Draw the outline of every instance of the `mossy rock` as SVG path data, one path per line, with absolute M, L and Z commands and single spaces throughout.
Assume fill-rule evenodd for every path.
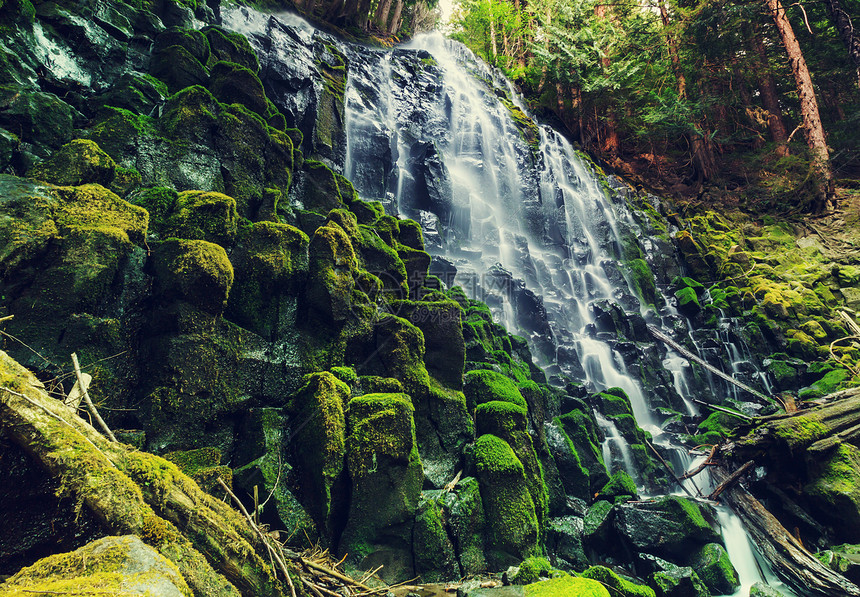
M 199 62 L 203 65 L 206 65 L 209 59 L 210 51 L 209 41 L 202 32 L 194 29 L 184 29 L 176 27 L 172 27 L 158 34 L 152 47 L 152 54 L 157 54 L 172 46 L 181 46 L 186 50 Z
M 701 309 L 696 290 L 690 287 L 686 287 L 678 290 L 674 293 L 677 303 L 678 310 L 683 314 L 689 317 L 696 315 Z
M 620 470 L 613 474 L 607 484 L 599 491 L 597 499 L 605 499 L 611 502 L 615 503 L 617 498 L 626 497 L 632 499 L 638 499 L 638 491 L 635 483 L 627 472 Z
M 28 173 L 29 177 L 60 186 L 76 186 L 88 183 L 94 183 L 108 187 L 115 176 L 116 165 L 112 158 L 100 149 L 97 144 L 91 141 L 82 139 L 76 139 L 63 146 L 48 159 L 34 166 Z
M 749 597 L 785 597 L 785 594 L 763 582 L 758 582 L 750 587 Z
M 301 184 L 297 187 L 300 191 L 297 197 L 303 208 L 312 211 L 322 214 L 326 214 L 331 210 L 344 206 L 341 197 L 336 175 L 328 166 L 321 162 L 313 160 L 305 160 L 301 173 Z
M 699 577 L 714 595 L 733 594 L 740 585 L 739 575 L 732 564 L 726 551 L 721 544 L 713 543 L 708 543 L 696 552 L 689 561 L 690 565 L 697 573 Z
M 587 471 L 590 488 L 588 497 L 597 492 L 610 480 L 603 459 L 597 432 L 597 426 L 593 419 L 583 412 L 578 410 L 574 410 L 555 419 L 556 423 L 568 438 L 580 461 L 583 468 Z
M 421 330 L 425 341 L 425 364 L 429 373 L 437 380 L 447 387 L 457 390 L 463 389 L 463 372 L 465 364 L 465 344 L 462 327 L 462 311 L 458 304 L 449 300 L 439 301 L 393 301 L 389 304 L 398 315 L 407 319 Z
M 192 592 L 175 564 L 133 535 L 103 537 L 72 552 L 48 556 L 21 570 L 4 583 L 3 595 L 21 597 L 35 593 L 62 594 L 86 594 L 93 593 L 126 594 L 157 594 L 166 597 L 191 597 Z
M 334 530 L 335 516 L 344 514 L 338 511 L 338 505 L 346 502 L 346 496 L 340 494 L 345 488 L 336 486 L 345 467 L 346 445 L 346 429 L 345 406 L 350 397 L 350 388 L 328 371 L 307 376 L 305 384 L 291 401 L 289 409 L 296 419 L 307 422 L 291 437 L 291 447 L 301 490 L 301 499 L 313 517 L 321 534 L 325 537 L 331 537 Z
M 390 315 L 384 315 L 378 321 L 376 327 L 376 355 L 387 377 L 393 377 L 399 380 L 414 400 L 418 401 L 429 393 L 430 380 L 424 362 L 424 340 L 422 332 L 408 321 L 402 318 Z
M 413 220 L 400 220 L 398 223 L 398 230 L 397 239 L 400 244 L 408 248 L 424 251 L 424 245 L 423 234 L 419 223 Z M 377 210 L 383 206 L 377 203 L 378 207 Z
M 209 447 L 185 451 L 177 451 L 166 453 L 163 457 L 167 460 L 174 463 L 185 474 L 194 479 L 203 490 L 215 495 L 223 495 L 223 490 L 218 482 L 219 478 L 232 488 L 233 472 L 230 468 L 221 464 L 222 453 L 217 448 Z
M 319 540 L 319 531 L 313 519 L 284 480 L 289 477 L 292 471 L 287 459 L 285 424 L 286 416 L 281 408 L 252 408 L 245 411 L 239 430 L 240 441 L 234 455 L 234 461 L 238 466 L 234 471 L 234 483 L 236 488 L 251 496 L 255 485 L 263 495 L 271 495 L 271 500 L 265 500 L 260 512 L 261 520 L 279 528 L 290 529 L 293 533 L 286 538 L 288 545 L 303 548 Z
M 584 578 L 594 579 L 599 582 L 604 586 L 611 590 L 613 595 L 620 597 L 655 597 L 655 593 L 653 589 L 645 585 L 637 584 L 622 578 L 610 569 L 604 566 L 591 566 L 580 575 Z
M 235 63 L 222 61 L 216 63 L 211 67 L 208 88 L 219 101 L 226 104 L 238 103 L 243 105 L 253 112 L 265 117 L 267 109 L 267 101 L 265 91 L 259 77 L 251 70 Z
M 656 305 L 659 297 L 656 286 L 654 275 L 646 261 L 640 258 L 627 261 L 624 266 L 631 289 L 642 302 L 647 305 Z
M 567 595 L 579 597 L 610 597 L 610 593 L 600 582 L 586 578 L 574 577 L 566 574 L 560 577 L 534 583 L 525 587 L 525 597 L 557 597 L 563 595 Z
M 442 491 L 423 491 L 416 513 L 413 534 L 413 548 L 415 555 L 415 573 L 421 576 L 423 582 L 445 582 L 449 579 L 460 577 L 460 571 L 455 553 L 454 547 L 446 531 L 443 509 L 439 501 Z
M 168 220 L 162 228 L 162 233 L 165 238 L 172 237 L 190 240 L 204 240 L 229 248 L 234 244 L 238 218 L 235 199 L 219 192 L 191 191 L 178 193 Z
M 413 408 L 406 394 L 372 394 L 351 399 L 348 409 L 347 465 L 352 484 L 352 497 L 345 529 L 340 544 L 340 549 L 349 554 L 349 561 L 364 569 L 387 562 L 388 572 L 383 575 L 385 579 L 401 578 L 414 574 L 412 542 L 414 519 L 420 497 L 423 475 L 415 434 Z
M 220 109 L 218 102 L 202 84 L 198 84 L 181 89 L 169 97 L 163 106 L 162 115 L 158 120 L 158 128 L 167 139 L 180 139 L 186 142 L 199 143 L 204 146 L 212 144 L 211 134 L 218 122 L 218 116 Z
M 711 597 L 709 590 L 692 568 L 688 567 L 671 566 L 666 570 L 653 573 L 650 578 L 650 584 L 654 589 L 657 597 Z
M 131 242 L 142 244 L 146 233 L 148 222 L 148 214 L 142 209 L 123 200 L 107 189 L 97 184 L 86 184 L 75 187 L 59 187 L 56 192 L 62 200 L 55 209 L 54 219 L 61 233 L 66 227 L 72 227 L 95 230 L 115 229 L 128 237 Z
M 259 64 L 256 54 L 245 36 L 217 26 L 210 25 L 201 30 L 208 40 L 211 51 L 210 58 L 210 64 L 219 61 L 233 62 L 250 70 L 255 73 L 259 72 Z
M 162 297 L 166 300 L 184 300 L 206 312 L 215 315 L 220 315 L 224 310 L 235 273 L 223 247 L 206 241 L 171 239 L 160 243 L 153 249 L 153 266 Z
M 485 549 L 484 533 L 486 524 L 485 516 L 477 479 L 473 477 L 465 477 L 460 479 L 451 491 L 443 495 L 445 520 L 456 549 L 458 561 L 462 568 L 463 574 L 469 575 L 487 573 L 487 565 L 484 553 Z
M 403 262 L 406 270 L 408 285 L 411 293 L 423 286 L 428 273 L 431 260 L 431 256 L 426 251 L 413 249 L 404 245 L 400 245 L 397 250 L 397 254 Z
M 798 398 L 805 400 L 813 400 L 837 391 L 842 383 L 848 381 L 851 377 L 850 373 L 844 369 L 836 369 L 827 373 L 820 379 L 806 388 L 801 389 L 798 393 Z
M 633 550 L 651 553 L 660 557 L 671 558 L 686 557 L 694 549 L 707 543 L 715 543 L 722 540 L 715 528 L 718 526 L 712 511 L 708 510 L 703 511 L 699 505 L 688 499 L 677 496 L 668 496 L 652 502 L 628 503 L 619 506 L 616 526 Z M 709 514 L 707 520 L 703 513 Z
M 508 443 L 494 435 L 483 435 L 475 442 L 474 457 L 483 505 L 486 514 L 487 558 L 490 567 L 498 569 L 507 567 L 539 553 L 539 528 L 534 504 L 528 488 L 523 466 Z
M 473 411 L 477 405 L 487 402 L 495 401 L 510 402 L 526 410 L 527 404 L 515 383 L 506 376 L 491 370 L 476 370 L 466 373 L 464 390 L 469 410 Z
M 200 85 L 206 85 L 209 75 L 204 65 L 187 49 L 180 45 L 174 45 L 165 48 L 153 55 L 150 66 L 150 74 L 166 84 L 169 92 L 174 93 L 191 86 Z
M 559 421 L 556 419 L 544 425 L 544 433 L 549 449 L 558 471 L 565 494 L 574 497 L 586 500 L 591 499 L 594 493 L 591 489 L 589 472 L 583 465 L 576 447 L 562 427 Z
M 526 559 L 518 565 L 516 574 L 510 580 L 512 584 L 519 585 L 527 585 L 538 581 L 541 577 L 548 578 L 553 568 L 549 561 L 543 557 L 535 556 Z
M 24 91 L 19 87 L 9 86 L 0 86 L 0 103 L 3 107 L 0 117 L 0 127 L 13 132 L 22 142 L 32 143 L 39 155 L 45 155 L 52 149 L 58 148 L 72 140 L 75 124 L 83 121 L 82 115 L 70 105 L 53 94 L 40 92 Z
M 804 494 L 807 495 L 812 505 L 812 514 L 820 516 L 832 524 L 838 538 L 849 543 L 860 543 L 860 471 L 860 449 L 850 444 L 845 443 L 838 446 L 828 458 L 816 464 L 817 474 L 815 479 L 804 487 Z
M 309 307 L 318 311 L 330 321 L 343 321 L 350 314 L 351 296 L 355 284 L 353 272 L 357 265 L 356 256 L 348 236 L 339 226 L 332 224 L 320 227 L 315 231 L 309 243 L 309 281 L 305 296 Z

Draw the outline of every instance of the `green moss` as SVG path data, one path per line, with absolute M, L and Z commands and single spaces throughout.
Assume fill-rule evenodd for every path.
M 540 557 L 529 557 L 519 564 L 517 572 L 511 580 L 511 583 L 517 585 L 526 585 L 538 581 L 540 576 L 549 576 L 550 571 L 553 569 L 550 563 L 546 558 Z
M 113 159 L 103 151 L 99 147 L 95 142 L 83 139 L 76 139 L 63 146 L 47 160 L 36 165 L 27 173 L 30 177 L 61 186 L 75 186 L 87 183 L 95 183 L 105 186 L 109 186 L 115 175 L 116 165 Z
M 686 287 L 675 291 L 674 295 L 676 299 L 678 308 L 683 314 L 690 316 L 694 315 L 700 311 L 701 307 L 695 289 L 690 287 Z
M 167 297 L 180 298 L 188 301 L 209 313 L 220 314 L 224 309 L 234 277 L 233 268 L 223 248 L 217 245 L 201 240 L 188 240 L 170 239 L 159 244 L 154 254 L 154 264 L 157 280 L 163 294 Z
M 49 556 L 22 570 L 8 580 L 4 586 L 3 595 L 10 597 L 22 597 L 36 593 L 55 594 L 81 594 L 100 593 L 121 595 L 132 591 L 136 593 L 161 587 L 164 579 L 168 579 L 182 594 L 190 597 L 192 593 L 176 566 L 164 557 L 152 554 L 151 567 L 141 571 L 139 565 L 130 554 L 145 548 L 136 537 L 129 536 L 119 537 L 104 537 L 72 552 Z M 147 557 L 136 553 L 140 557 Z
M 526 431 L 527 415 L 526 409 L 519 405 L 509 402 L 491 401 L 477 405 L 475 411 L 476 427 L 479 433 L 492 433 L 499 436 L 502 431 L 509 434 L 515 431 Z
M 653 589 L 644 585 L 640 585 L 624 579 L 608 568 L 604 566 L 591 566 L 580 575 L 584 578 L 588 578 L 597 581 L 610 590 L 612 595 L 619 597 L 655 597 L 655 593 Z
M 220 61 L 211 66 L 208 90 L 223 104 L 241 104 L 260 116 L 265 116 L 268 106 L 264 88 L 258 76 L 251 70 L 236 63 Z
M 604 586 L 595 580 L 564 575 L 558 578 L 551 579 L 531 584 L 525 587 L 525 597 L 557 597 L 561 596 L 590 597 L 610 597 L 610 594 Z
M 488 545 L 487 557 L 490 565 L 500 567 L 515 563 L 525 558 L 539 553 L 539 529 L 534 503 L 527 487 L 523 465 L 506 442 L 500 438 L 488 434 L 480 436 L 475 444 L 474 455 L 481 496 L 488 523 L 487 533 Z
M 648 264 L 644 259 L 639 258 L 628 261 L 624 264 L 631 289 L 642 301 L 645 305 L 656 305 L 658 299 L 658 295 L 653 274 Z
M 222 479 L 228 486 L 232 486 L 232 469 L 226 466 L 221 465 L 221 452 L 217 448 L 208 447 L 192 450 L 171 452 L 164 455 L 165 460 L 172 462 L 185 474 L 194 479 L 203 490 L 214 494 L 223 493 L 217 479 Z
M 477 370 L 466 373 L 464 392 L 469 410 L 474 410 L 477 405 L 492 401 L 509 402 L 519 406 L 523 409 L 527 409 L 527 404 L 515 383 L 505 376 L 490 370 Z
M 150 74 L 165 83 L 170 92 L 176 92 L 191 86 L 205 84 L 208 78 L 208 73 L 205 66 L 187 49 L 180 45 L 174 45 L 162 49 L 153 55 L 150 65 Z
M 828 428 L 815 418 L 815 414 L 793 417 L 783 420 L 777 422 L 774 427 L 774 436 L 785 442 L 792 452 L 798 453 L 819 439 L 826 436 L 829 432 Z
M 587 471 L 590 488 L 587 496 L 591 496 L 606 484 L 609 479 L 603 459 L 597 433 L 596 425 L 592 419 L 582 412 L 575 410 L 554 419 L 570 441 L 572 447 L 577 454 L 583 468 Z
M 844 369 L 836 369 L 827 373 L 819 380 L 808 387 L 801 389 L 798 393 L 798 397 L 803 400 L 811 400 L 825 396 L 838 390 L 843 383 L 851 379 L 850 373 Z
M 236 201 L 231 197 L 218 192 L 185 191 L 178 194 L 172 211 L 166 223 L 162 228 L 162 232 L 165 237 L 173 237 L 191 240 L 204 240 L 227 247 L 232 245 L 236 236 L 238 216 L 236 210 Z
M 625 471 L 621 470 L 613 474 L 609 481 L 600 491 L 598 495 L 598 499 L 607 499 L 615 503 L 615 498 L 627 496 L 634 498 L 638 497 L 638 493 L 636 485 L 632 478 Z
M 255 73 L 259 72 L 259 64 L 256 54 L 245 36 L 217 26 L 210 25 L 201 30 L 208 40 L 211 50 L 209 61 L 210 65 L 218 61 L 224 61 L 236 63 L 251 70 Z
M 709 543 L 704 546 L 693 555 L 690 563 L 700 578 L 713 594 L 732 594 L 740 585 L 738 573 L 733 566 L 725 549 L 717 543 Z

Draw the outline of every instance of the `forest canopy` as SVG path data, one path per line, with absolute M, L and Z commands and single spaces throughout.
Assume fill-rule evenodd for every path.
M 489 63 L 501 69 L 521 87 L 538 115 L 558 118 L 582 146 L 624 174 L 682 195 L 701 195 L 706 185 L 728 195 L 741 187 L 750 205 L 819 211 L 836 206 L 834 187 L 860 175 L 860 70 L 860 38 L 852 28 L 860 16 L 859 0 L 833 0 L 779 4 L 779 0 L 720 2 L 712 0 L 624 0 L 608 3 L 597 0 L 458 0 L 453 20 L 453 35 Z M 808 73 L 805 80 L 798 71 L 800 61 Z

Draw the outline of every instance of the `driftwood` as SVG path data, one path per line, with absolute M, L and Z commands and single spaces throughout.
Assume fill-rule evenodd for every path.
M 713 374 L 730 383 L 757 398 L 765 405 L 771 404 L 771 399 L 762 393 L 735 379 L 708 363 L 679 344 L 654 326 L 649 324 L 647 328 L 652 337 L 666 344 L 686 359 L 696 363 L 703 367 Z
M 796 537 L 791 535 L 771 513 L 753 496 L 740 485 L 735 484 L 727 488 L 723 494 L 723 498 L 741 519 L 762 554 L 771 564 L 776 572 L 798 590 L 800 594 L 827 597 L 860 597 L 860 589 L 844 577 L 825 566 L 807 551 Z M 724 482 L 729 478 L 729 473 L 720 467 L 716 467 L 711 471 L 717 481 Z
M 710 495 L 708 499 L 712 500 L 716 500 L 722 493 L 733 485 L 737 483 L 740 479 L 748 470 L 754 466 L 754 461 L 750 460 L 720 483 Z
M 0 352 L 0 428 L 6 436 L 33 457 L 52 476 L 61 481 L 63 491 L 76 498 L 94 514 L 108 533 L 138 535 L 175 564 L 197 596 L 253 595 L 262 597 L 281 595 L 280 585 L 268 563 L 255 551 L 258 539 L 236 511 L 203 491 L 172 464 L 154 455 L 139 452 L 128 446 L 111 442 L 59 401 L 48 396 L 41 382 L 4 352 Z
M 754 418 L 730 409 L 724 408 L 719 406 L 713 405 L 704 401 L 696 399 L 692 399 L 692 402 L 696 403 L 709 409 L 721 412 L 735 417 L 740 418 L 746 421 L 753 421 Z
M 98 412 L 89 395 L 86 381 L 83 377 L 76 353 L 72 353 L 71 357 L 78 385 L 82 394 L 83 400 L 87 406 L 88 410 L 110 440 L 115 443 L 118 441 L 112 432 Z

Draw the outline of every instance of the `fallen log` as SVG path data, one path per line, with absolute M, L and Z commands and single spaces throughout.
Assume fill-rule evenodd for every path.
M 654 326 L 649 324 L 647 328 L 652 337 L 666 344 L 686 359 L 696 363 L 703 367 L 713 374 L 741 389 L 751 395 L 759 399 L 760 403 L 764 405 L 768 405 L 772 404 L 772 399 L 760 392 L 726 374 L 680 345 Z
M 740 518 L 761 553 L 771 564 L 775 572 L 793 587 L 802 595 L 812 595 L 824 597 L 860 597 L 860 588 L 824 565 L 808 552 L 796 538 L 753 496 L 740 484 L 729 486 L 724 492 L 722 498 Z M 717 481 L 724 482 L 729 478 L 728 472 L 721 467 L 713 467 L 712 473 Z
M 750 460 L 730 475 L 716 487 L 716 489 L 709 495 L 708 499 L 712 500 L 716 500 L 722 493 L 733 485 L 737 483 L 740 479 L 748 470 L 754 466 L 754 461 Z
M 59 401 L 48 396 L 41 381 L 0 350 L 0 430 L 38 462 L 52 476 L 60 480 L 63 491 L 92 512 L 108 534 L 135 534 L 175 564 L 197 597 L 280 596 L 282 592 L 271 566 L 255 552 L 257 538 L 235 510 L 206 493 L 168 461 L 125 445 L 111 442 Z

